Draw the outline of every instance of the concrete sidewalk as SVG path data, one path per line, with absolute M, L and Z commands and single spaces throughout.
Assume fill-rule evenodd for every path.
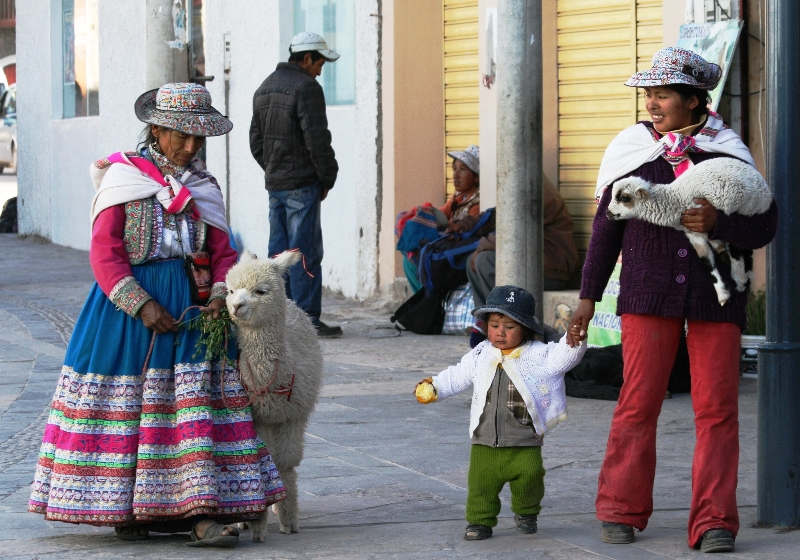
M 300 468 L 301 530 L 297 535 L 281 535 L 273 525 L 266 543 L 252 543 L 246 530 L 237 549 L 205 551 L 184 547 L 189 535 L 154 536 L 147 542 L 118 542 L 112 529 L 45 522 L 43 517 L 27 513 L 27 500 L 46 414 L 70 334 L 92 281 L 86 253 L 5 234 L 0 235 L 0 540 L 0 557 L 121 558 L 374 558 L 679 559 L 703 556 L 686 547 L 686 524 L 690 494 L 691 459 L 694 442 L 693 415 L 689 394 L 665 401 L 659 428 L 659 459 L 654 498 L 656 510 L 646 531 L 631 545 L 606 545 L 599 540 L 599 524 L 594 516 L 594 496 L 614 402 L 569 399 L 569 419 L 551 435 L 544 446 L 547 488 L 536 536 L 516 533 L 506 490 L 500 523 L 491 539 L 472 543 L 463 539 L 469 445 L 467 432 L 470 398 L 469 392 L 430 406 L 417 405 L 411 391 L 418 380 L 456 362 L 468 350 L 467 337 L 392 335 L 386 308 L 325 296 L 323 321 L 343 325 L 343 339 L 322 341 L 326 374 L 322 397 L 307 431 L 305 458 Z M 731 559 L 800 559 L 800 531 L 753 528 L 756 510 L 756 381 L 745 379 L 740 390 L 741 452 L 738 495 L 742 527 Z

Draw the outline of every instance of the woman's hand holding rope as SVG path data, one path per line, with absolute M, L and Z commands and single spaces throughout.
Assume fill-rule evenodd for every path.
M 139 311 L 139 315 L 145 327 L 152 330 L 159 335 L 169 331 L 178 332 L 177 322 L 173 316 L 162 306 L 152 299 L 145 303 Z

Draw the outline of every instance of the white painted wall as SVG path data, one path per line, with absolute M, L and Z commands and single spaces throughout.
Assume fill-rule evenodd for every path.
M 18 205 L 20 234 L 34 234 L 49 238 L 51 234 L 50 172 L 51 144 L 50 124 L 53 112 L 53 97 L 52 52 L 51 38 L 54 32 L 50 2 L 18 2 L 16 7 L 17 29 L 17 78 L 18 110 Z
M 18 41 L 19 159 L 20 233 L 42 235 L 57 244 L 87 250 L 90 242 L 90 206 L 94 191 L 89 176 L 89 167 L 92 162 L 113 152 L 135 149 L 143 125 L 135 116 L 133 109 L 135 99 L 146 89 L 144 52 L 145 48 L 144 27 L 146 15 L 143 2 L 99 3 L 98 23 L 100 34 L 100 116 L 63 119 L 61 75 L 61 1 L 48 2 L 20 2 L 17 8 Z
M 207 145 L 207 160 L 210 171 L 216 175 L 224 190 L 229 183 L 231 226 L 240 249 L 246 248 L 257 254 L 267 255 L 269 235 L 268 214 L 268 195 L 264 188 L 263 172 L 251 156 L 249 146 L 249 126 L 252 113 L 252 95 L 261 83 L 275 68 L 278 63 L 286 60 L 293 29 L 292 0 L 272 0 L 250 5 L 247 11 L 236 9 L 236 0 L 205 0 L 204 35 L 207 74 L 216 76 L 208 85 L 215 107 L 225 113 L 224 52 L 224 35 L 229 32 L 231 41 L 230 59 L 231 63 L 228 114 L 235 126 L 228 138 L 230 161 L 226 163 L 226 139 L 210 138 Z M 378 198 L 377 193 L 377 41 L 378 19 L 369 15 L 377 11 L 376 0 L 356 1 L 357 65 L 356 105 L 328 107 L 328 119 L 339 168 L 336 185 L 322 205 L 322 221 L 325 256 L 322 263 L 324 287 L 342 292 L 345 296 L 363 299 L 374 294 L 377 289 Z

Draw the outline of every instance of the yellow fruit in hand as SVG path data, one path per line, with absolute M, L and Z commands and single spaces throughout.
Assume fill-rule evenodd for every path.
M 437 397 L 436 392 L 434 386 L 429 382 L 425 381 L 418 384 L 415 390 L 415 395 L 420 403 L 425 404 L 434 401 Z

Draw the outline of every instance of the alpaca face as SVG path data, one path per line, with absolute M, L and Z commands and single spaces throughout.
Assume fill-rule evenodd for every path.
M 642 179 L 635 177 L 631 177 L 615 182 L 612 188 L 612 198 L 607 210 L 606 215 L 609 220 L 623 220 L 638 217 L 637 204 L 648 199 L 650 194 L 649 189 L 650 184 Z
M 299 253 L 283 253 L 274 259 L 259 260 L 245 251 L 237 265 L 230 269 L 226 277 L 226 283 L 229 293 L 226 299 L 226 304 L 232 320 L 241 326 L 256 327 L 269 323 L 271 318 L 278 316 L 284 321 L 286 298 L 283 276 L 287 269 L 302 257 Z

